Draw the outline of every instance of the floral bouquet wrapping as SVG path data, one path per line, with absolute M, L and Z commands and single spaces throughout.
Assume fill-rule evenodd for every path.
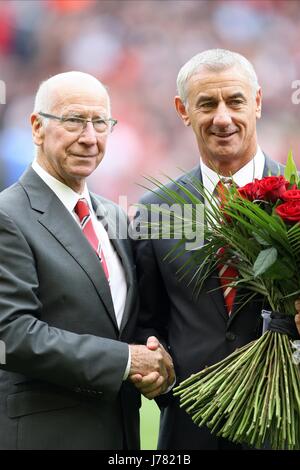
M 220 362 L 203 370 L 184 381 L 173 392 L 179 397 L 181 404 L 197 425 L 206 425 L 214 434 L 238 443 L 244 443 L 256 448 L 289 449 L 300 449 L 300 383 L 299 352 L 299 341 L 293 341 L 298 335 L 294 321 L 295 310 L 294 303 L 300 295 L 300 187 L 298 174 L 290 152 L 284 176 L 269 176 L 240 188 L 234 186 L 229 189 L 224 188 L 222 204 L 216 203 L 205 208 L 205 244 L 197 251 L 191 252 L 191 258 L 197 263 L 196 282 L 197 288 L 201 289 L 206 278 L 214 274 L 219 263 L 231 266 L 238 271 L 238 277 L 228 279 L 228 286 L 236 288 L 246 288 L 247 295 L 243 297 L 241 307 L 258 294 L 264 298 L 272 312 L 270 326 L 260 338 L 237 350 Z M 200 181 L 192 180 L 193 191 L 190 195 L 186 187 L 179 186 L 191 202 L 195 204 L 195 188 L 199 194 L 199 204 L 205 197 L 211 200 L 215 195 L 207 194 Z M 154 182 L 169 199 L 173 197 L 164 186 Z

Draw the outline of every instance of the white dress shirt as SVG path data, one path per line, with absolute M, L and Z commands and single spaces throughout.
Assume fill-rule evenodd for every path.
M 79 219 L 74 209 L 79 199 L 85 198 L 89 206 L 90 210 L 92 223 L 98 238 L 101 240 L 101 244 L 109 273 L 110 285 L 111 294 L 116 318 L 119 329 L 123 316 L 127 293 L 127 286 L 125 274 L 119 257 L 111 242 L 105 229 L 101 222 L 96 217 L 91 201 L 89 192 L 86 183 L 81 194 L 74 191 L 68 186 L 56 179 L 40 166 L 35 158 L 32 164 L 33 169 L 50 188 L 60 200 L 80 227 Z M 130 348 L 128 362 L 124 376 L 124 380 L 127 378 L 130 367 Z
M 254 158 L 250 161 L 234 174 L 232 176 L 233 180 L 237 186 L 241 187 L 251 182 L 255 179 L 260 179 L 263 177 L 263 173 L 265 164 L 265 157 L 259 146 Z M 219 175 L 213 170 L 207 166 L 203 162 L 200 158 L 200 166 L 202 174 L 204 188 L 212 195 L 219 181 L 221 175 Z M 209 201 L 205 200 L 205 204 L 208 204 Z

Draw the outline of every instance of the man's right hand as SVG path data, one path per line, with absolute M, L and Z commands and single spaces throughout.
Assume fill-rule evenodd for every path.
M 175 377 L 173 362 L 170 356 L 159 342 L 156 337 L 153 336 L 148 338 L 146 346 L 138 345 L 130 345 L 131 357 L 131 366 L 129 374 L 129 380 L 134 383 L 143 395 L 150 399 L 166 391 L 168 387 L 174 383 Z

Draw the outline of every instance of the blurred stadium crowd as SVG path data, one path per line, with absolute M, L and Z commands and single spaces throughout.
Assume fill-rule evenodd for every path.
M 222 47 L 242 53 L 254 64 L 263 90 L 263 117 L 259 125 L 259 136 L 262 149 L 277 161 L 284 161 L 289 149 L 293 148 L 295 159 L 300 167 L 300 131 L 299 126 L 300 106 L 292 103 L 292 82 L 300 78 L 300 2 L 296 0 L 104 0 L 0 0 L 0 79 L 6 83 L 6 104 L 0 104 L 0 190 L 14 182 L 32 159 L 33 152 L 29 116 L 32 110 L 34 94 L 40 82 L 53 74 L 70 70 L 81 70 L 95 75 L 108 86 L 111 95 L 113 115 L 119 122 L 109 140 L 107 153 L 104 161 L 90 179 L 91 189 L 117 201 L 120 194 L 128 196 L 129 203 L 134 203 L 143 191 L 137 183 L 143 184 L 142 175 L 158 176 L 163 173 L 174 176 L 184 169 L 189 169 L 197 163 L 197 149 L 191 131 L 185 128 L 175 113 L 173 100 L 176 90 L 176 79 L 179 69 L 192 55 L 209 48 Z

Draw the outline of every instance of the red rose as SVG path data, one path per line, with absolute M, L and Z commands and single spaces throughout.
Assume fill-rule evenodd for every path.
M 297 200 L 300 201 L 300 190 L 296 189 L 294 190 L 290 189 L 292 190 L 285 191 L 282 196 L 282 199 L 285 201 Z
M 291 200 L 289 201 L 279 205 L 275 210 L 277 214 L 278 215 L 286 222 L 293 222 L 295 223 L 300 222 L 300 200 Z
M 257 192 L 258 199 L 265 200 L 269 201 L 273 203 L 282 198 L 283 194 L 287 191 L 290 183 L 282 176 L 269 176 L 271 177 L 266 177 L 259 181 L 259 188 Z
M 238 188 L 238 191 L 241 196 L 246 199 L 250 201 L 252 201 L 258 198 L 257 195 L 257 194 L 259 187 L 259 180 L 255 179 L 253 182 L 249 183 L 242 187 Z

